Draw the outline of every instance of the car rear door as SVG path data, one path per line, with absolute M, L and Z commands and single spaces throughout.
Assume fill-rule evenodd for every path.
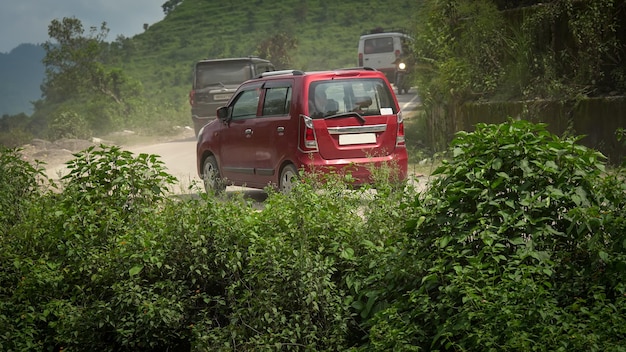
M 255 169 L 256 179 L 263 185 L 276 182 L 281 164 L 297 147 L 298 125 L 292 120 L 290 115 L 293 80 L 289 79 L 267 81 L 263 87 L 263 100 L 260 114 L 256 120 L 254 133 L 257 135 L 255 153 Z
M 364 46 L 363 65 L 369 67 L 378 69 L 385 68 L 393 68 L 394 66 L 395 55 L 394 36 L 388 35 L 379 36 L 375 36 L 364 39 Z

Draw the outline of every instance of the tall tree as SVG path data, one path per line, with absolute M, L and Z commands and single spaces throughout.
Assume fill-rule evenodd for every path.
M 297 40 L 290 34 L 284 32 L 280 32 L 264 40 L 257 46 L 257 50 L 259 57 L 271 60 L 277 69 L 284 69 L 291 66 L 291 58 L 289 52 L 297 48 Z
M 43 95 L 46 100 L 53 103 L 59 103 L 76 97 L 84 92 L 94 89 L 92 82 L 99 79 L 103 72 L 101 63 L 99 62 L 102 44 L 109 31 L 104 21 L 99 30 L 95 27 L 91 27 L 89 35 L 85 36 L 83 26 L 80 20 L 72 17 L 60 20 L 54 19 L 49 26 L 48 33 L 51 39 L 43 44 L 46 54 L 43 60 L 46 71 L 46 78 L 42 87 Z
M 49 102 L 56 103 L 74 99 L 85 98 L 89 100 L 104 98 L 119 105 L 124 105 L 123 97 L 136 96 L 139 91 L 139 86 L 128 78 L 124 72 L 117 68 L 109 68 L 104 65 L 105 48 L 109 46 L 104 41 L 109 31 L 104 21 L 100 28 L 91 27 L 88 35 L 84 35 L 84 29 L 80 20 L 73 18 L 64 18 L 60 21 L 55 19 L 50 23 L 48 31 L 50 37 L 57 42 L 48 41 L 43 45 L 46 52 L 43 62 L 46 68 L 46 78 L 42 87 L 43 95 Z
M 42 86 L 43 101 L 36 106 L 37 121 L 48 120 L 53 116 L 74 116 L 85 121 L 90 131 L 107 130 L 120 127 L 132 109 L 136 99 L 141 94 L 141 84 L 127 76 L 121 69 L 104 64 L 111 47 L 104 41 L 109 31 L 104 21 L 99 28 L 91 27 L 87 34 L 80 20 L 72 17 L 52 21 L 47 31 L 51 39 L 42 45 L 46 52 L 43 62 L 45 66 L 46 77 Z

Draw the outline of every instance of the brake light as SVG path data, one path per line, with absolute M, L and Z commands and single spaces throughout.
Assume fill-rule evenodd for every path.
M 403 121 L 402 112 L 398 112 L 397 117 L 397 122 L 398 126 L 396 140 L 396 147 L 401 146 L 405 146 L 405 136 L 404 125 Z
M 359 53 L 358 56 L 358 64 L 359 62 L 358 66 L 363 66 L 363 53 Z
M 318 151 L 318 146 L 317 142 L 312 118 L 302 115 L 303 120 L 304 124 L 303 139 L 303 143 L 304 149 L 308 149 L 310 151 Z
M 191 90 L 189 94 L 189 101 L 190 105 L 192 105 L 193 106 L 195 102 L 195 91 L 193 90 Z
M 395 50 L 395 57 L 398 58 L 399 58 L 401 54 L 400 51 L 401 50 Z

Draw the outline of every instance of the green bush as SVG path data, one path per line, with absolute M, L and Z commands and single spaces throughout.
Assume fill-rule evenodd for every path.
M 477 125 L 474 133 L 458 133 L 451 146 L 452 159 L 446 162 L 435 172 L 436 177 L 428 191 L 415 199 L 416 215 L 408 221 L 408 236 L 392 265 L 384 267 L 393 274 L 386 280 L 395 290 L 386 293 L 393 303 L 372 320 L 369 349 L 460 350 L 623 350 L 626 318 L 626 289 L 622 277 L 626 262 L 624 255 L 624 203 L 626 195 L 622 177 L 605 174 L 603 155 L 577 144 L 574 138 L 561 139 L 548 133 L 543 125 L 534 125 L 525 121 L 510 121 L 500 125 Z
M 41 164 L 37 162 L 34 165 L 23 159 L 19 149 L 15 148 L 10 149 L 0 146 L 0 210 L 0 235 L 6 234 L 9 227 L 23 220 L 25 216 L 25 209 L 41 195 L 43 185 L 46 181 L 44 170 Z
M 0 242 L 0 344 L 3 350 L 89 351 L 390 350 L 623 350 L 626 321 L 626 288 L 623 281 L 626 259 L 626 188 L 623 169 L 604 171 L 603 156 L 576 144 L 576 139 L 561 139 L 547 133 L 544 126 L 514 120 L 501 125 L 478 125 L 476 132 L 459 134 L 452 147 L 452 159 L 441 165 L 429 189 L 420 194 L 411 183 L 393 182 L 393 168 L 374 169 L 374 187 L 351 188 L 349 175 L 305 175 L 288 195 L 268 189 L 268 197 L 261 207 L 237 193 L 226 198 L 205 195 L 182 199 L 170 196 L 169 190 L 174 180 L 155 155 L 133 155 L 116 147 L 93 147 L 75 155 L 54 193 L 38 183 L 42 171 L 22 161 L 15 150 L 2 150 L 2 204 Z
M 48 124 L 48 133 L 51 139 L 54 140 L 65 138 L 69 138 L 86 139 L 90 137 L 92 132 L 89 127 L 88 123 L 85 118 L 74 111 L 66 109 L 62 109 L 55 112 L 52 116 Z

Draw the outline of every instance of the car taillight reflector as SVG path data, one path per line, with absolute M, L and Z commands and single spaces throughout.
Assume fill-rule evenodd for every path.
M 364 54 L 360 53 L 358 55 L 358 61 L 359 65 L 357 66 L 363 66 L 363 55 Z
M 313 149 L 317 149 L 317 142 L 315 136 L 315 134 L 313 130 L 309 128 L 305 128 L 305 147 L 308 148 Z
M 304 124 L 303 143 L 304 148 L 313 151 L 317 151 L 318 146 L 315 134 L 313 122 L 312 118 L 307 116 L 301 115 L 303 119 Z
M 398 126 L 396 141 L 396 146 L 404 146 L 405 144 L 405 136 L 404 125 L 403 121 L 402 112 L 399 112 L 397 116 Z

